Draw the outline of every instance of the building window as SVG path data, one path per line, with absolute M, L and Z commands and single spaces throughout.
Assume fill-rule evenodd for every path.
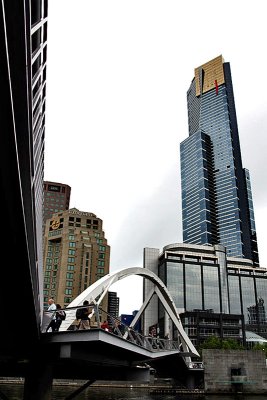
M 72 281 L 66 281 L 66 286 L 68 287 L 72 287 L 73 283 Z
M 68 262 L 70 263 L 74 263 L 75 262 L 75 258 L 73 257 L 68 257 Z
M 76 247 L 76 243 L 74 242 L 69 242 L 69 247 Z
M 66 277 L 68 279 L 73 279 L 73 273 L 71 273 L 67 272 Z
M 69 249 L 68 254 L 71 255 L 75 255 L 75 250 Z
M 71 302 L 71 298 L 69 297 L 64 297 L 64 303 L 70 304 L 69 303 Z
M 65 290 L 65 294 L 70 295 L 72 295 L 72 289 L 70 289 L 66 288 Z
M 73 271 L 74 269 L 74 265 L 68 265 L 67 268 L 68 271 Z

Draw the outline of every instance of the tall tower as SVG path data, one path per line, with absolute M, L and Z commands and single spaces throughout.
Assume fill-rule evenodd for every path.
M 66 306 L 83 291 L 89 286 L 100 278 L 109 273 L 110 249 L 102 227 L 102 220 L 92 213 L 79 211 L 78 209 L 73 208 L 62 212 L 54 214 L 52 218 L 47 220 L 44 238 L 44 303 L 47 304 L 48 298 L 52 297 L 62 306 Z
M 64 211 L 69 209 L 70 197 L 71 191 L 71 187 L 65 184 L 46 181 L 44 181 L 44 222 L 44 226 L 47 219 L 52 217 L 53 214 L 59 212 Z
M 230 65 L 220 56 L 195 69 L 195 74 L 187 94 L 189 137 L 180 144 L 181 164 L 182 199 L 183 225 L 183 239 L 185 243 L 200 244 L 223 244 L 227 249 L 227 255 L 233 257 L 244 257 L 252 260 L 255 265 L 259 265 L 257 242 L 250 182 L 249 171 L 243 168 L 242 163 Z

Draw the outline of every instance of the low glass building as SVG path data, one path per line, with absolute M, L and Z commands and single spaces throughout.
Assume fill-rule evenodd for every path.
M 245 329 L 256 333 L 267 338 L 267 324 L 265 308 L 267 301 L 267 270 L 263 268 L 255 268 L 251 260 L 226 256 L 226 248 L 221 245 L 193 245 L 192 244 L 171 244 L 164 247 L 162 252 L 156 248 L 144 248 L 144 267 L 149 269 L 159 276 L 167 287 L 181 316 L 189 317 L 189 313 L 199 314 L 204 312 L 219 323 L 220 331 L 204 330 L 207 336 L 214 334 L 223 338 L 240 337 L 240 341 L 244 341 Z M 156 323 L 159 324 L 161 334 L 172 333 L 169 325 L 168 319 L 156 298 L 146 309 L 144 319 L 144 331 L 147 332 L 150 326 Z M 200 335 L 199 324 L 195 326 L 197 334 L 196 338 L 188 328 L 187 332 L 190 338 L 195 344 L 199 343 Z M 151 284 L 144 282 L 144 296 L 149 292 Z M 222 328 L 222 321 L 227 320 L 226 324 L 230 329 Z M 231 315 L 231 325 L 229 321 L 229 317 L 223 317 Z

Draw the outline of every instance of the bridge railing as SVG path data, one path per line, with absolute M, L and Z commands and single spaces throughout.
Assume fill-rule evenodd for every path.
M 90 329 L 98 328 L 102 329 L 111 334 L 115 334 L 125 340 L 133 343 L 141 347 L 153 352 L 175 350 L 180 350 L 180 342 L 176 340 L 165 339 L 157 337 L 143 335 L 142 333 L 125 324 L 117 317 L 107 313 L 105 310 L 94 304 L 90 304 L 87 306 L 90 310 Z M 65 312 L 66 316 L 65 320 L 59 321 L 57 325 L 55 323 L 58 319 L 57 311 L 49 311 L 45 310 L 43 314 L 43 319 L 42 332 L 57 331 L 61 332 L 68 331 L 74 331 L 79 330 L 79 320 L 76 319 L 76 310 L 79 308 L 84 308 L 84 306 L 80 306 L 78 307 L 69 307 L 61 310 Z M 49 327 L 52 320 L 54 320 L 54 322 L 50 328 Z M 105 320 L 106 324 L 103 324 Z
M 188 369 L 201 370 L 203 370 L 204 369 L 203 362 L 195 362 L 197 361 L 193 362 L 192 361 L 187 363 L 186 362 Z

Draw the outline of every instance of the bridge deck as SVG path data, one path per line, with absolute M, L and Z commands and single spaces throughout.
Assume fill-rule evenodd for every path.
M 6 361 L 3 366 L 0 362 L 0 372 L 1 376 L 18 376 L 23 377 L 32 369 L 36 368 L 36 365 L 46 367 L 50 365 L 53 370 L 53 378 L 112 380 L 126 380 L 129 375 L 137 366 L 141 368 L 155 361 L 167 359 L 172 359 L 177 365 L 182 364 L 186 366 L 182 357 L 192 355 L 188 353 L 182 353 L 178 350 L 146 349 L 137 344 L 111 333 L 107 332 L 102 329 L 95 328 L 87 331 L 70 331 L 42 333 L 39 351 L 36 351 L 36 357 L 31 360 L 32 365 L 22 360 L 14 360 Z
M 95 329 L 80 331 L 64 331 L 51 333 L 51 332 L 42 334 L 42 344 L 50 344 L 52 343 L 58 347 L 65 358 L 68 358 L 68 353 L 72 351 L 76 348 L 96 352 L 100 354 L 105 353 L 107 354 L 112 353 L 120 355 L 121 361 L 126 359 L 136 364 L 142 361 L 154 359 L 176 354 L 183 357 L 193 355 L 190 353 L 184 353 L 177 349 L 165 349 L 163 350 L 159 348 L 146 348 L 109 332 L 107 332 L 102 329 L 94 328 Z

